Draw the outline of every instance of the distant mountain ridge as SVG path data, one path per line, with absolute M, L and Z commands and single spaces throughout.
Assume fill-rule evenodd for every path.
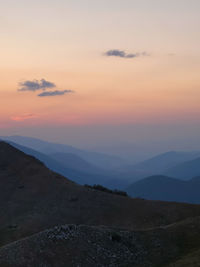
M 200 151 L 171 151 L 161 154 L 137 164 L 133 165 L 127 164 L 121 159 L 117 157 L 95 152 L 81 150 L 71 146 L 47 142 L 42 140 L 28 137 L 14 136 L 2 137 L 2 139 L 14 142 L 30 148 L 43 154 L 43 159 L 39 156 L 39 160 L 43 160 L 46 153 L 45 163 L 49 168 L 66 176 L 68 176 L 75 181 L 81 184 L 87 183 L 91 185 L 97 183 L 109 187 L 113 189 L 118 187 L 118 188 L 123 190 L 127 185 L 145 178 L 149 176 L 160 175 L 160 174 L 184 180 L 190 179 L 196 176 L 200 176 Z
M 127 193 L 133 197 L 140 197 L 145 199 L 154 200 L 172 201 L 183 202 L 193 203 L 200 204 L 200 177 L 196 177 L 190 180 L 186 181 L 165 176 L 158 175 L 156 176 L 151 176 L 134 183 L 127 188 Z
M 118 186 L 122 188 L 123 182 L 118 179 L 112 174 L 109 175 L 106 171 L 100 169 L 88 163 L 77 156 L 72 154 L 67 154 L 67 160 L 66 158 L 66 154 L 64 153 L 65 158 L 63 158 L 60 161 L 59 158 L 53 157 L 51 155 L 47 155 L 27 147 L 9 141 L 8 143 L 14 147 L 27 154 L 33 156 L 37 159 L 44 163 L 48 168 L 66 177 L 68 177 L 72 180 L 80 184 L 91 184 L 89 185 L 97 184 L 101 184 L 108 187 L 112 188 L 112 186 Z M 79 167 L 80 162 L 81 162 L 83 166 Z M 64 154 L 58 153 L 60 157 Z
M 184 163 L 190 160 L 193 160 L 200 156 L 200 151 L 168 151 L 170 152 L 163 153 L 149 159 L 137 164 L 133 165 L 127 165 L 117 169 L 120 174 L 126 176 L 127 180 L 134 182 L 147 177 L 150 176 L 163 174 L 164 175 L 168 175 L 168 170 L 169 170 L 179 164 Z M 189 175 L 188 178 L 192 178 L 192 177 L 200 175 L 200 172 L 193 175 Z M 171 175 L 169 172 L 169 177 L 174 175 Z M 181 176 L 178 177 L 181 179 Z
M 194 205 L 183 203 L 174 203 L 158 201 L 150 201 L 113 194 L 78 185 L 67 178 L 49 170 L 44 164 L 33 156 L 28 155 L 8 143 L 0 141 L 0 263 L 2 267 L 42 266 L 53 267 L 95 266 L 144 267 L 162 266 L 187 256 L 191 252 L 199 250 L 200 246 L 200 205 Z M 193 183 L 198 183 L 200 179 L 196 178 Z
M 199 157 L 192 160 L 181 163 L 169 169 L 164 173 L 167 175 L 169 175 L 173 177 L 181 179 L 186 180 L 190 179 L 196 176 L 200 176 L 200 157 Z
M 0 237 L 3 230 L 11 238 L 14 233 L 6 230 L 9 225 L 19 225 L 16 231 L 16 235 L 25 234 L 27 228 L 26 225 L 29 225 L 31 234 L 38 230 L 42 230 L 44 225 L 50 227 L 59 223 L 85 223 L 95 225 L 106 225 L 132 229 L 133 228 L 141 227 L 141 216 L 145 218 L 153 216 L 151 221 L 145 220 L 143 226 L 159 225 L 160 219 L 175 204 L 158 203 L 158 208 L 155 210 L 151 208 L 156 203 L 137 200 L 126 197 L 106 193 L 81 186 L 47 169 L 43 163 L 31 156 L 26 155 L 25 153 L 4 142 L 0 142 L 0 202 L 2 209 L 0 209 Z M 172 212 L 177 220 L 187 218 L 188 214 L 192 214 L 195 210 L 199 211 L 200 217 L 200 207 L 196 207 L 188 204 L 179 204 Z M 171 223 L 171 216 L 166 215 L 166 222 Z M 183 212 L 179 213 L 176 209 L 178 206 Z M 0 243 L 5 242 L 4 237 Z
M 62 164 L 69 168 L 69 167 L 74 169 L 78 168 L 80 170 L 86 171 L 90 170 L 90 172 L 99 173 L 100 171 L 104 172 L 103 171 L 102 169 L 97 167 L 97 166 L 91 164 L 80 157 L 74 154 L 70 153 L 62 153 L 56 152 L 58 153 L 49 154 L 49 156 Z
M 187 151 L 189 152 L 181 151 L 170 151 L 156 156 L 150 159 L 136 165 L 137 168 L 143 169 L 151 171 L 155 173 L 161 173 L 166 170 L 175 166 L 178 164 L 185 162 L 189 160 L 192 160 L 200 156 L 200 151 Z
M 63 144 L 59 144 L 45 141 L 35 138 L 30 137 L 18 136 L 0 136 L 0 139 L 7 141 L 11 141 L 20 145 L 25 146 L 40 152 L 46 154 L 50 155 L 56 153 L 68 153 L 76 155 L 80 157 L 91 164 L 99 167 L 105 169 L 112 169 L 116 167 L 117 166 L 123 165 L 126 161 L 123 159 L 117 156 L 109 155 L 101 153 L 90 151 L 80 149 L 67 145 Z

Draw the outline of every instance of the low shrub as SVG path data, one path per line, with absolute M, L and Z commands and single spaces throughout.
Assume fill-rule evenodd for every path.
M 113 190 L 107 188 L 101 185 L 96 185 L 98 184 L 92 185 L 94 186 L 88 185 L 86 183 L 85 187 L 96 190 L 108 193 L 122 196 L 126 196 L 127 198 L 128 194 L 124 191 L 118 190 L 117 189 Z

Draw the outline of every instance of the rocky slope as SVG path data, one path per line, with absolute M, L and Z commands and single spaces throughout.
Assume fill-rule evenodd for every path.
M 174 261 L 182 257 L 183 253 L 187 254 L 199 248 L 199 226 L 200 206 L 156 201 L 149 201 L 121 196 L 98 191 L 78 185 L 64 177 L 53 172 L 46 168 L 44 164 L 34 158 L 23 153 L 5 142 L 0 142 L 0 266 L 4 267 L 9 266 L 84 266 L 98 266 L 153 266 Z
M 0 248 L 0 266 L 18 267 L 27 266 L 39 266 L 54 267 L 58 266 L 62 267 L 69 266 L 86 266 L 90 267 L 97 266 L 125 266 L 144 266 L 148 267 L 155 266 L 165 266 L 172 261 L 176 261 L 180 257 L 176 264 L 180 261 L 184 254 L 184 259 L 188 261 L 191 256 L 186 257 L 185 255 L 200 247 L 200 218 L 191 219 L 165 227 L 150 229 L 143 231 L 133 231 L 121 230 L 114 228 L 88 226 L 84 225 L 69 225 L 57 226 L 52 229 L 47 230 Z

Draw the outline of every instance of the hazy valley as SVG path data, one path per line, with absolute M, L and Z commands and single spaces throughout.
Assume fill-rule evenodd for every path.
M 0 246 L 0 266 L 94 266 L 97 260 L 97 266 L 172 266 L 178 266 L 181 261 L 187 262 L 189 267 L 199 257 L 200 243 L 200 230 L 199 226 L 200 210 L 200 205 L 196 205 L 173 202 L 165 202 L 157 200 L 200 203 L 199 194 L 200 185 L 199 178 L 188 179 L 188 181 L 158 175 L 147 178 L 142 178 L 136 182 L 133 174 L 133 184 L 129 185 L 130 177 L 114 177 L 117 170 L 113 168 L 103 169 L 91 163 L 74 151 L 67 150 L 66 146 L 58 145 L 59 149 L 52 151 L 51 144 L 42 151 L 37 151 L 33 149 L 38 147 L 27 147 L 8 141 L 11 143 L 0 142 L 0 187 L 1 191 L 0 198 L 1 211 Z M 163 171 L 177 165 L 186 160 L 192 160 L 199 152 L 194 153 L 173 153 L 174 158 L 165 154 L 136 165 L 137 172 L 140 167 L 144 172 Z M 112 188 L 126 190 L 131 197 L 106 190 L 103 188 L 97 189 L 91 185 L 97 184 L 108 185 Z M 89 184 L 92 186 L 82 186 L 77 184 Z M 130 176 L 136 170 L 131 169 Z M 66 172 L 69 179 L 63 176 Z

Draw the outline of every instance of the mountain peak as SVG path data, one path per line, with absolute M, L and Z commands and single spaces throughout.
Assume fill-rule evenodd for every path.
M 21 171 L 26 169 L 27 165 L 32 165 L 32 168 L 37 168 L 38 165 L 43 166 L 45 165 L 40 161 L 34 157 L 26 154 L 20 150 L 19 150 L 10 144 L 4 141 L 0 141 L 0 172 L 2 169 L 5 170 L 7 169 L 16 171 L 19 170 Z
M 135 255 L 137 259 L 131 259 L 131 266 L 138 258 L 140 254 L 142 260 L 144 255 L 142 247 L 142 254 L 137 252 L 135 244 L 144 237 L 142 229 L 152 232 L 151 228 L 158 229 L 162 239 L 158 242 L 164 244 L 169 244 L 168 241 L 163 241 L 163 233 L 159 228 L 172 224 L 174 230 L 174 223 L 193 217 L 200 216 L 200 206 L 178 203 L 172 203 L 156 201 L 148 201 L 141 199 L 134 199 L 105 192 L 99 191 L 76 184 L 62 176 L 51 171 L 47 168 L 39 161 L 15 148 L 11 145 L 5 142 L 0 142 L 0 248 L 0 266 L 38 266 L 37 260 L 41 262 L 41 258 L 47 257 L 49 262 L 49 255 L 55 255 L 52 261 L 56 260 L 56 266 L 65 265 L 59 264 L 61 259 L 66 261 L 65 266 L 72 266 L 72 264 L 68 264 L 71 259 L 77 258 L 77 251 L 82 251 L 84 266 L 94 266 L 94 263 L 88 265 L 86 261 L 85 251 L 88 251 L 88 259 L 91 260 L 91 254 L 95 257 L 96 262 L 100 252 L 102 256 L 102 266 L 107 266 L 110 258 L 111 265 L 116 266 L 120 262 L 124 263 L 125 259 L 129 259 Z M 26 249 L 30 248 L 31 257 L 22 257 L 26 260 L 29 258 L 34 260 L 34 264 L 24 263 L 16 264 L 16 258 L 12 256 L 16 251 L 15 244 L 20 244 L 20 250 L 25 251 L 25 255 L 29 255 Z M 10 264 L 4 263 L 11 244 L 11 258 L 14 262 Z M 152 240 L 155 245 L 155 251 L 159 258 L 157 243 L 152 235 Z M 162 246 L 162 251 L 167 251 L 166 256 L 169 254 L 168 247 L 164 248 Z M 143 244 L 146 249 L 146 243 L 150 244 L 148 240 Z M 195 235 L 196 237 L 196 228 L 193 227 Z M 178 240 L 180 240 L 180 235 L 178 230 Z M 130 244 L 130 239 L 136 243 Z M 129 249 L 134 249 L 125 255 Z M 70 254 L 70 260 L 65 256 Z M 37 248 L 35 252 L 33 254 L 33 248 Z M 38 247 L 42 255 L 38 254 Z M 145 264 L 145 266 L 150 266 L 153 264 Z M 21 254 L 17 253 L 22 260 Z M 26 244 L 23 249 L 24 240 Z M 8 247 L 4 245 L 11 243 Z M 168 231 L 164 236 L 168 236 Z M 181 250 L 175 248 L 174 251 Z M 96 250 L 98 255 L 94 254 Z M 133 231 L 137 229 L 141 231 Z M 2 251 L 3 245 L 5 249 Z M 60 249 L 64 247 L 64 251 Z
M 101 225 L 113 226 L 127 229 L 132 229 L 141 227 L 141 220 L 143 223 L 142 227 L 147 226 L 155 226 L 160 225 L 160 219 L 165 215 L 167 222 L 172 223 L 174 219 L 178 220 L 183 219 L 191 215 L 196 209 L 200 212 L 200 209 L 194 206 L 179 204 L 168 203 L 156 202 L 156 203 L 120 196 L 98 191 L 81 186 L 56 173 L 52 172 L 39 161 L 23 153 L 5 142 L 0 142 L 0 201 L 2 209 L 0 209 L 0 217 L 1 231 L 6 233 L 3 240 L 0 239 L 0 245 L 27 235 L 27 229 L 29 229 L 28 234 L 33 234 L 42 230 L 56 225 L 69 223 L 78 224 Z M 8 225 L 15 225 L 15 231 L 8 231 Z M 183 210 L 178 214 L 177 209 Z M 144 218 L 153 218 L 148 220 Z

